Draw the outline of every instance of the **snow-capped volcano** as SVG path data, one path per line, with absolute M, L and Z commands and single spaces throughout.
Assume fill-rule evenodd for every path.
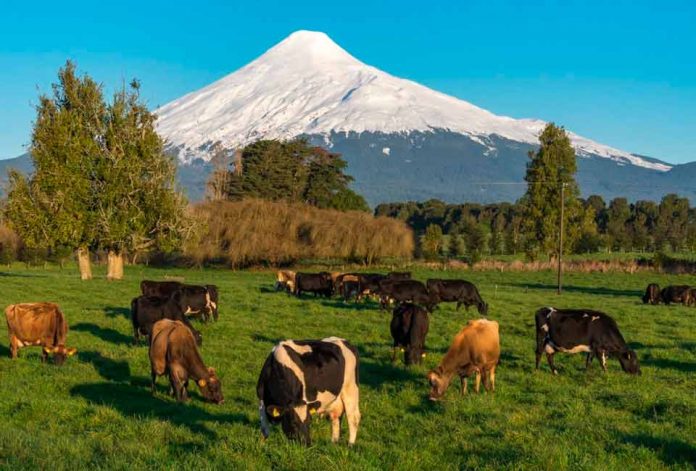
M 495 153 L 498 139 L 535 146 L 545 121 L 533 119 L 516 119 L 497 115 L 459 99 L 433 90 L 414 82 L 396 77 L 359 61 L 321 32 L 297 31 L 246 66 L 206 87 L 173 101 L 157 110 L 159 130 L 184 163 L 198 158 L 209 159 L 211 146 L 218 145 L 232 149 L 261 138 L 291 138 L 299 135 L 322 136 L 328 143 L 338 133 L 366 133 L 383 135 L 440 132 L 462 135 L 483 147 L 485 153 Z M 571 132 L 570 136 L 578 155 L 608 158 L 621 165 L 631 165 L 664 172 L 672 168 L 668 164 L 643 158 L 587 139 Z M 397 156 L 393 149 L 381 153 L 386 156 Z

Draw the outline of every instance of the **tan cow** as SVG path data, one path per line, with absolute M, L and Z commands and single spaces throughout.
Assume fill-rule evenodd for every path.
M 459 376 L 461 381 L 461 393 L 465 394 L 467 390 L 467 379 L 471 374 L 475 374 L 475 390 L 478 394 L 480 388 L 481 376 L 483 376 L 484 386 L 487 391 L 495 391 L 495 369 L 499 362 L 500 353 L 499 326 L 497 322 L 483 319 L 469 321 L 455 337 L 451 346 L 438 367 L 430 371 L 427 376 L 431 389 L 429 398 L 434 401 L 438 400 L 443 396 L 455 374 Z
M 290 293 L 294 292 L 295 285 L 296 281 L 296 272 L 288 270 L 281 270 L 277 272 L 277 279 L 275 285 L 276 291 L 284 290 Z
M 188 394 L 187 390 L 189 379 L 194 379 L 205 399 L 211 402 L 219 404 L 224 402 L 220 382 L 213 368 L 207 368 L 204 363 L 197 348 L 196 341 L 191 331 L 183 322 L 167 319 L 163 319 L 156 322 L 153 328 L 149 353 L 151 364 L 151 387 L 154 394 L 158 376 L 169 374 L 171 390 L 178 401 L 182 402 L 188 400 Z
M 19 349 L 28 346 L 42 346 L 42 361 L 46 361 L 49 354 L 53 354 L 54 363 L 61 366 L 67 357 L 75 354 L 77 350 L 73 348 L 67 348 L 65 344 L 68 330 L 68 325 L 58 305 L 46 302 L 11 304 L 5 310 L 10 341 L 10 348 L 11 358 L 17 358 Z

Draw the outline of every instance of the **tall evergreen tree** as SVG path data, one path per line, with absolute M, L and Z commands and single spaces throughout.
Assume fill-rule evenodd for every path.
M 576 157 L 568 136 L 563 128 L 549 122 L 539 137 L 540 147 L 537 152 L 530 152 L 525 179 L 529 185 L 522 201 L 525 207 L 525 226 L 526 254 L 533 259 L 544 252 L 550 256 L 558 252 L 561 198 L 563 192 L 565 207 L 564 215 L 565 237 L 564 251 L 570 251 L 579 236 L 578 229 L 569 223 L 579 216 L 579 190 L 574 177 L 576 170 Z
M 94 198 L 94 177 L 98 163 L 105 155 L 103 144 L 105 106 L 101 87 L 88 76 L 77 77 L 74 63 L 69 61 L 60 70 L 51 96 L 45 95 L 40 96 L 29 150 L 35 171 L 29 180 L 17 172 L 10 172 L 6 215 L 12 226 L 31 248 L 43 247 L 52 250 L 67 248 L 77 251 L 81 279 L 88 279 L 92 277 L 89 259 L 89 250 L 93 248 L 96 228 Z

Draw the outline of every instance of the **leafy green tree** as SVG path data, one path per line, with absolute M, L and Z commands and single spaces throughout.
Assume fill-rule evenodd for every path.
M 465 247 L 463 238 L 457 233 L 455 232 L 449 234 L 449 239 L 448 250 L 449 256 L 457 258 L 462 257 L 465 253 Z
M 529 258 L 533 259 L 544 252 L 550 256 L 558 253 L 558 245 L 560 221 L 561 192 L 564 196 L 565 208 L 564 214 L 565 240 L 564 249 L 570 251 L 579 236 L 577 229 L 569 223 L 578 217 L 580 205 L 578 200 L 579 190 L 574 177 L 576 170 L 576 157 L 568 136 L 563 128 L 549 122 L 539 137 L 541 147 L 535 152 L 530 151 L 525 180 L 528 184 L 527 192 L 521 200 L 525 208 L 525 224 L 526 252 Z
M 424 235 L 423 236 L 422 244 L 421 248 L 423 256 L 427 259 L 433 259 L 438 255 L 441 249 L 443 241 L 443 233 L 440 225 L 432 224 L 427 227 Z
M 52 96 L 40 95 L 29 151 L 33 162 L 34 174 L 28 179 L 18 172 L 10 171 L 8 201 L 5 213 L 11 225 L 23 239 L 28 249 L 46 248 L 50 249 L 67 248 L 77 251 L 81 278 L 88 279 L 92 277 L 88 250 L 94 248 L 97 215 L 94 204 L 94 178 L 98 163 L 104 156 L 104 149 L 100 139 L 104 132 L 103 121 L 106 107 L 103 98 L 101 87 L 88 76 L 77 77 L 74 63 L 69 61 L 58 71 L 58 82 L 53 85 Z
M 658 250 L 661 250 L 668 246 L 673 251 L 679 250 L 686 240 L 688 222 L 689 218 L 689 203 L 687 198 L 680 197 L 675 194 L 668 194 L 663 197 L 659 205 L 659 210 L 655 229 L 656 233 L 656 241 Z
M 96 245 L 108 251 L 108 278 L 119 279 L 123 276 L 123 251 L 135 252 L 148 250 L 154 247 L 168 251 L 178 246 L 187 225 L 184 219 L 185 199 L 175 188 L 175 162 L 164 154 L 162 140 L 155 130 L 155 117 L 140 99 L 140 87 L 138 81 L 133 81 L 128 88 L 124 88 L 116 93 L 106 112 L 106 131 L 103 138 L 107 157 L 99 160 L 94 181 L 94 205 L 97 216 Z
M 606 228 L 609 245 L 614 250 L 629 250 L 631 241 L 630 233 L 627 226 L 631 213 L 629 204 L 626 198 L 615 198 L 610 203 L 607 212 L 607 219 Z

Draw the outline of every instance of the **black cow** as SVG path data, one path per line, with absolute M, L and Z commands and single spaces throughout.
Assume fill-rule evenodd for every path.
M 608 356 L 616 357 L 619 361 L 623 370 L 631 374 L 640 374 L 639 362 L 635 352 L 629 349 L 614 320 L 606 314 L 598 311 L 588 310 L 558 309 L 549 307 L 540 309 L 535 314 L 537 343 L 536 350 L 536 368 L 539 369 L 542 352 L 546 352 L 548 363 L 554 375 L 558 373 L 553 361 L 553 355 L 557 352 L 574 353 L 587 352 L 586 368 L 588 368 L 594 355 L 599 358 L 603 371 L 607 371 L 606 362 Z
M 650 283 L 647 287 L 645 293 L 642 298 L 643 304 L 652 304 L 654 305 L 659 304 L 661 298 L 659 285 L 655 283 Z
M 386 275 L 381 274 L 377 273 L 361 273 L 357 275 L 360 286 L 359 290 L 360 290 L 358 297 L 360 299 L 364 298 L 365 296 L 376 295 L 380 288 L 380 282 L 385 279 L 386 279 Z
M 391 334 L 394 341 L 392 353 L 392 362 L 394 362 L 396 357 L 396 351 L 400 346 L 404 354 L 404 363 L 407 365 L 416 364 L 420 364 L 425 354 L 425 341 L 429 328 L 429 319 L 428 312 L 423 308 L 411 303 L 402 303 L 393 310 L 393 315 L 390 327 Z
M 478 290 L 474 284 L 468 281 L 463 280 L 428 279 L 426 285 L 429 292 L 437 296 L 439 302 L 456 302 L 457 311 L 463 303 L 467 310 L 472 305 L 476 305 L 479 314 L 486 315 L 488 311 L 488 306 L 481 297 Z
M 296 276 L 295 290 L 294 294 L 299 297 L 304 292 L 309 292 L 315 295 L 321 295 L 327 297 L 331 297 L 333 293 L 333 282 L 329 273 L 325 272 L 318 273 L 297 273 Z
M 690 286 L 686 285 L 680 285 L 674 286 L 670 285 L 662 289 L 660 295 L 662 302 L 669 306 L 672 303 L 681 303 L 685 305 L 690 305 L 692 301 L 691 298 L 691 290 Z
M 329 416 L 332 422 L 332 441 L 337 443 L 340 433 L 340 419 L 344 412 L 348 420 L 349 436 L 349 444 L 354 444 L 360 422 L 358 377 L 359 359 L 357 350 L 348 342 L 339 338 L 331 337 L 320 340 L 309 340 L 301 341 L 285 340 L 275 346 L 263 365 L 257 384 L 257 393 L 262 434 L 266 439 L 270 433 L 269 420 L 274 423 L 280 422 L 286 436 L 309 446 L 311 442 L 309 431 L 312 416 L 316 414 Z
M 387 303 L 391 300 L 398 302 L 410 302 L 421 305 L 426 308 L 431 313 L 439 301 L 434 294 L 429 292 L 425 285 L 421 282 L 416 280 L 381 280 L 377 294 L 379 294 L 382 307 L 385 307 Z
M 140 286 L 142 295 L 152 297 L 167 298 L 183 285 L 181 282 L 175 281 L 162 281 L 142 280 Z
M 133 299 L 131 303 L 131 316 L 134 333 L 134 343 L 138 343 L 141 335 L 151 338 L 153 326 L 156 322 L 162 319 L 178 320 L 185 324 L 192 332 L 199 346 L 202 345 L 202 335 L 192 326 L 176 300 L 176 295 L 166 299 L 155 297 L 140 296 Z

